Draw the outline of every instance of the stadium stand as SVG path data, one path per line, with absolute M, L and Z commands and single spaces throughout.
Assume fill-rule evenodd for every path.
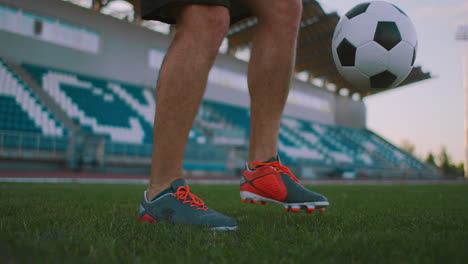
M 55 152 L 65 152 L 68 144 L 68 133 L 61 123 L 55 119 L 53 113 L 45 106 L 40 101 L 35 95 L 6 63 L 3 59 L 0 58 L 0 146 L 5 154 L 15 156 L 15 150 L 21 149 L 33 150 L 37 152 L 42 151 Z
M 152 91 L 139 86 L 84 75 L 22 62 L 21 66 L 53 100 L 80 129 L 74 133 L 76 137 L 74 149 L 80 163 L 121 163 L 126 160 L 130 164 L 149 164 L 152 152 L 152 129 L 154 117 L 155 101 Z M 315 167 L 356 171 L 383 170 L 432 170 L 428 166 L 393 145 L 369 130 L 327 125 L 285 116 L 281 123 L 278 146 L 279 154 L 284 162 L 293 166 L 300 166 L 304 164 Z M 4 148 L 18 147 L 20 143 L 22 149 L 37 148 L 44 150 L 65 151 L 70 140 L 67 130 L 54 116 L 47 106 L 38 100 L 34 93 L 8 65 L 1 59 L 0 72 L 1 87 L 0 92 L 0 127 L 2 135 L 0 145 Z M 225 172 L 235 168 L 229 165 L 229 160 L 245 160 L 250 127 L 249 109 L 242 107 L 205 99 L 200 106 L 196 119 L 189 135 L 189 143 L 186 150 L 184 169 Z M 28 133 L 39 135 L 40 140 L 32 140 L 28 137 L 22 136 Z M 243 165 L 239 162 L 236 169 Z
M 278 149 L 283 160 L 289 164 L 298 164 L 304 162 L 321 166 L 343 166 L 347 167 L 379 169 L 397 168 L 403 165 L 407 168 L 414 169 L 425 169 L 426 165 L 400 150 L 394 146 L 370 131 L 344 127 L 324 125 L 316 122 L 307 121 L 289 117 L 284 117 L 281 124 Z M 247 136 L 249 132 L 249 114 L 247 109 L 216 102 L 205 100 L 204 105 L 207 105 L 216 110 L 219 114 L 224 115 L 224 120 L 228 120 L 238 127 L 243 127 Z
M 25 63 L 20 65 L 47 94 L 60 107 L 79 129 L 76 133 L 79 139 L 74 149 L 85 163 L 104 162 L 104 158 L 109 162 L 121 163 L 123 158 L 129 164 L 147 163 L 152 153 L 152 131 L 155 109 L 155 99 L 151 91 L 142 87 L 78 74 L 36 65 Z M 225 161 L 230 150 L 224 146 L 237 146 L 245 143 L 245 136 L 242 129 L 238 128 L 223 120 L 221 115 L 206 106 L 201 106 L 196 121 L 189 134 L 189 146 L 187 146 L 185 169 L 192 170 L 226 171 Z M 5 146 L 12 145 L 10 138 Z
M 128 100 L 131 96 L 126 91 L 130 90 L 130 86 L 125 89 L 123 85 L 110 83 L 102 79 L 87 77 L 28 64 L 23 65 L 48 94 L 55 100 L 67 114 L 72 119 L 79 123 L 84 130 L 92 133 L 105 135 L 115 142 L 134 143 L 139 144 L 152 142 L 151 136 L 151 124 L 154 113 L 155 101 L 150 95 L 143 105 L 137 100 Z M 145 91 L 141 88 L 139 92 L 143 93 Z M 125 99 L 128 103 L 123 103 Z

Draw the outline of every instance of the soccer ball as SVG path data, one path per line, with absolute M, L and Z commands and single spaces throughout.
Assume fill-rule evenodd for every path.
M 343 77 L 357 89 L 373 90 L 377 91 L 397 86 L 408 76 L 413 67 L 417 50 L 417 38 L 414 26 L 407 14 L 395 5 L 382 1 L 374 1 L 359 4 L 346 13 L 337 24 L 333 37 L 332 46 L 333 57 L 338 70 Z

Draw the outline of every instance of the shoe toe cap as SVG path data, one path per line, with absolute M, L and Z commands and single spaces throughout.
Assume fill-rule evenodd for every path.
M 315 193 L 316 198 L 315 199 L 315 200 L 320 201 L 328 201 L 328 199 L 323 195 L 319 193 Z
M 289 195 L 287 199 L 287 202 L 293 203 L 314 202 L 328 202 L 328 199 L 323 195 L 322 194 L 311 191 L 311 190 L 304 189 L 299 192 L 294 193 Z
M 237 227 L 237 222 L 233 219 L 218 212 L 212 209 L 208 209 L 213 212 L 211 212 L 208 214 L 204 214 L 201 220 L 202 222 L 207 223 L 210 228 L 221 228 L 225 227 L 229 229 L 233 229 L 233 228 Z
M 309 190 L 309 192 L 308 196 L 309 200 L 316 202 L 328 202 L 328 199 L 323 195 L 319 193 L 314 192 Z

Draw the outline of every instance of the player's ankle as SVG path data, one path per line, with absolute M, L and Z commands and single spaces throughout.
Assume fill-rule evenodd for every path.
M 278 155 L 276 153 L 274 154 L 270 154 L 256 155 L 252 157 L 249 157 L 248 163 L 257 162 L 263 162 L 268 161 L 274 159 L 276 159 Z
M 146 198 L 149 202 L 150 201 L 160 194 L 166 190 L 171 187 L 171 182 L 173 181 L 170 181 L 166 183 L 150 184 L 148 186 L 146 192 Z

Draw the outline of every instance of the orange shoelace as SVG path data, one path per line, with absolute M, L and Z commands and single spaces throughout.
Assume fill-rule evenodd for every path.
M 289 175 L 291 179 L 292 179 L 297 183 L 299 183 L 299 181 L 297 177 L 292 173 L 288 167 L 282 165 L 277 161 L 273 161 L 275 162 L 266 163 L 258 162 L 254 162 L 250 163 L 250 166 L 254 168 L 254 170 L 257 170 L 262 168 L 271 166 L 271 167 L 275 168 L 276 171 L 280 171 L 285 173 Z
M 203 200 L 192 193 L 190 191 L 190 187 L 188 186 L 180 186 L 175 193 L 171 194 L 173 196 L 177 196 L 177 200 L 183 200 L 182 204 L 183 203 L 190 203 L 190 207 L 198 207 L 195 209 L 199 210 L 203 210 L 205 211 L 209 209 L 210 208 L 205 207 L 205 204 Z

